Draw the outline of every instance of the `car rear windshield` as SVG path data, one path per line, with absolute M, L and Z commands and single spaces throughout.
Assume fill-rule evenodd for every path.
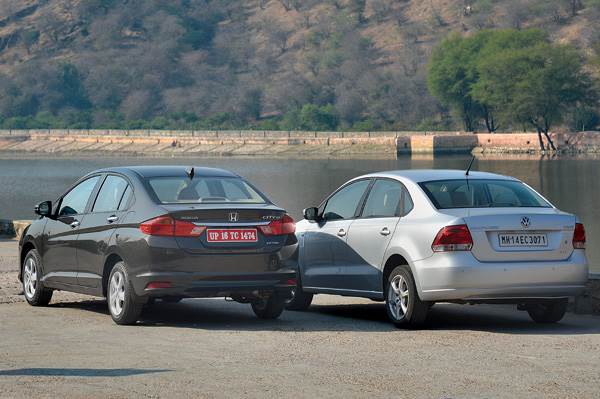
M 164 177 L 148 178 L 147 181 L 159 201 L 164 204 L 179 203 L 236 203 L 259 204 L 267 203 L 266 199 L 255 189 L 242 179 L 234 177 L 197 177 L 191 179 L 184 177 Z
M 419 184 L 438 209 L 467 208 L 480 208 L 521 207 L 551 207 L 549 203 L 534 191 L 521 182 L 508 180 L 460 179 L 452 180 L 430 181 Z

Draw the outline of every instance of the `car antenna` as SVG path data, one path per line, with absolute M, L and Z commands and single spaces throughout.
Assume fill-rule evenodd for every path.
M 190 179 L 191 181 L 193 178 L 195 173 L 194 168 L 195 167 L 192 167 L 188 169 L 187 168 L 186 173 Z
M 466 176 L 469 176 L 470 171 L 476 157 L 474 155 L 471 160 L 465 173 Z

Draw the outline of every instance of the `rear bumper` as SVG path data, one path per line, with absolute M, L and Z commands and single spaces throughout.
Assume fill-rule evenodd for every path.
M 125 257 L 134 291 L 140 297 L 178 296 L 187 297 L 216 297 L 237 295 L 242 296 L 253 294 L 257 291 L 290 291 L 295 285 L 288 281 L 296 278 L 297 264 L 297 243 L 283 246 L 278 251 L 262 252 L 255 250 L 248 250 L 243 252 L 224 249 L 218 252 L 214 250 L 203 253 L 193 253 L 182 250 L 172 237 L 147 236 L 144 240 L 131 243 L 126 252 L 132 255 Z M 150 288 L 147 284 L 159 282 L 164 288 Z
M 468 301 L 533 299 L 538 298 L 555 298 L 575 296 L 584 290 L 588 277 L 587 259 L 583 250 L 575 250 L 569 259 L 564 261 L 502 262 L 480 262 L 469 252 L 437 253 L 429 258 L 415 262 L 413 266 L 416 275 L 419 294 L 422 300 L 433 301 L 464 300 Z
M 177 296 L 193 298 L 208 297 L 220 297 L 225 296 L 251 294 L 257 292 L 279 292 L 285 294 L 289 293 L 295 286 L 296 270 L 281 270 L 276 272 L 262 273 L 218 275 L 198 272 L 194 273 L 186 272 L 149 272 L 137 275 L 131 278 L 136 295 L 143 297 Z M 147 286 L 152 282 L 169 283 L 170 288 L 152 288 Z

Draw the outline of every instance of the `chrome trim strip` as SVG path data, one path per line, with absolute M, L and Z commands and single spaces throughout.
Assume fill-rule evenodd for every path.
M 383 294 L 383 292 L 379 291 L 360 290 L 344 289 L 331 288 L 321 287 L 308 287 L 306 286 L 302 288 L 306 288 L 304 289 L 323 290 L 336 291 L 345 292 L 349 292 L 366 293 Z
M 268 225 L 271 222 L 259 222 L 237 223 L 226 222 L 214 223 L 210 223 L 192 222 L 193 224 L 197 226 L 212 227 L 251 227 Z

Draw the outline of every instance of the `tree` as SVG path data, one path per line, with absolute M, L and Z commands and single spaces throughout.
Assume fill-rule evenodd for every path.
M 582 70 L 582 60 L 573 48 L 550 45 L 546 32 L 536 29 L 519 30 L 506 29 L 502 30 L 485 30 L 467 38 L 454 34 L 444 40 L 433 52 L 428 71 L 428 84 L 431 92 L 444 104 L 452 108 L 462 119 L 466 130 L 473 131 L 479 118 L 483 120 L 488 131 L 493 132 L 498 129 L 497 116 L 507 124 L 511 122 L 532 124 L 540 135 L 540 146 L 544 149 L 541 134 L 545 135 L 550 148 L 555 149 L 548 133 L 549 127 L 563 120 L 564 113 L 570 108 L 591 98 L 591 80 Z
M 551 127 L 561 122 L 571 109 L 590 102 L 594 99 L 593 85 L 590 76 L 584 72 L 581 56 L 571 46 L 559 46 L 544 42 L 533 46 L 517 49 L 509 48 L 493 53 L 478 65 L 479 80 L 473 87 L 473 97 L 483 103 L 492 105 L 501 111 L 504 116 L 516 122 L 533 126 L 537 131 L 541 150 L 545 150 L 542 133 L 546 139 L 549 149 L 555 150 L 556 148 L 548 133 Z
M 79 71 L 75 65 L 68 63 L 61 66 L 61 85 L 60 89 L 64 97 L 64 103 L 77 109 L 88 109 L 91 105 L 82 81 L 82 77 Z
M 32 46 L 39 42 L 40 32 L 37 30 L 28 30 L 23 33 L 22 34 L 22 39 L 25 46 L 28 54 L 31 54 L 31 50 Z
M 282 123 L 283 129 L 292 130 L 302 129 L 314 131 L 328 131 L 336 129 L 338 122 L 338 118 L 332 105 L 319 106 L 315 104 L 305 104 L 301 109 L 292 109 L 286 114 Z
M 475 131 L 476 121 L 483 115 L 482 106 L 471 97 L 471 87 L 477 80 L 477 72 L 476 68 L 477 58 L 485 41 L 486 31 L 474 37 L 468 39 L 456 34 L 444 39 L 434 51 L 429 64 L 427 80 L 430 91 L 444 104 L 450 107 L 459 115 L 463 122 L 465 131 Z

